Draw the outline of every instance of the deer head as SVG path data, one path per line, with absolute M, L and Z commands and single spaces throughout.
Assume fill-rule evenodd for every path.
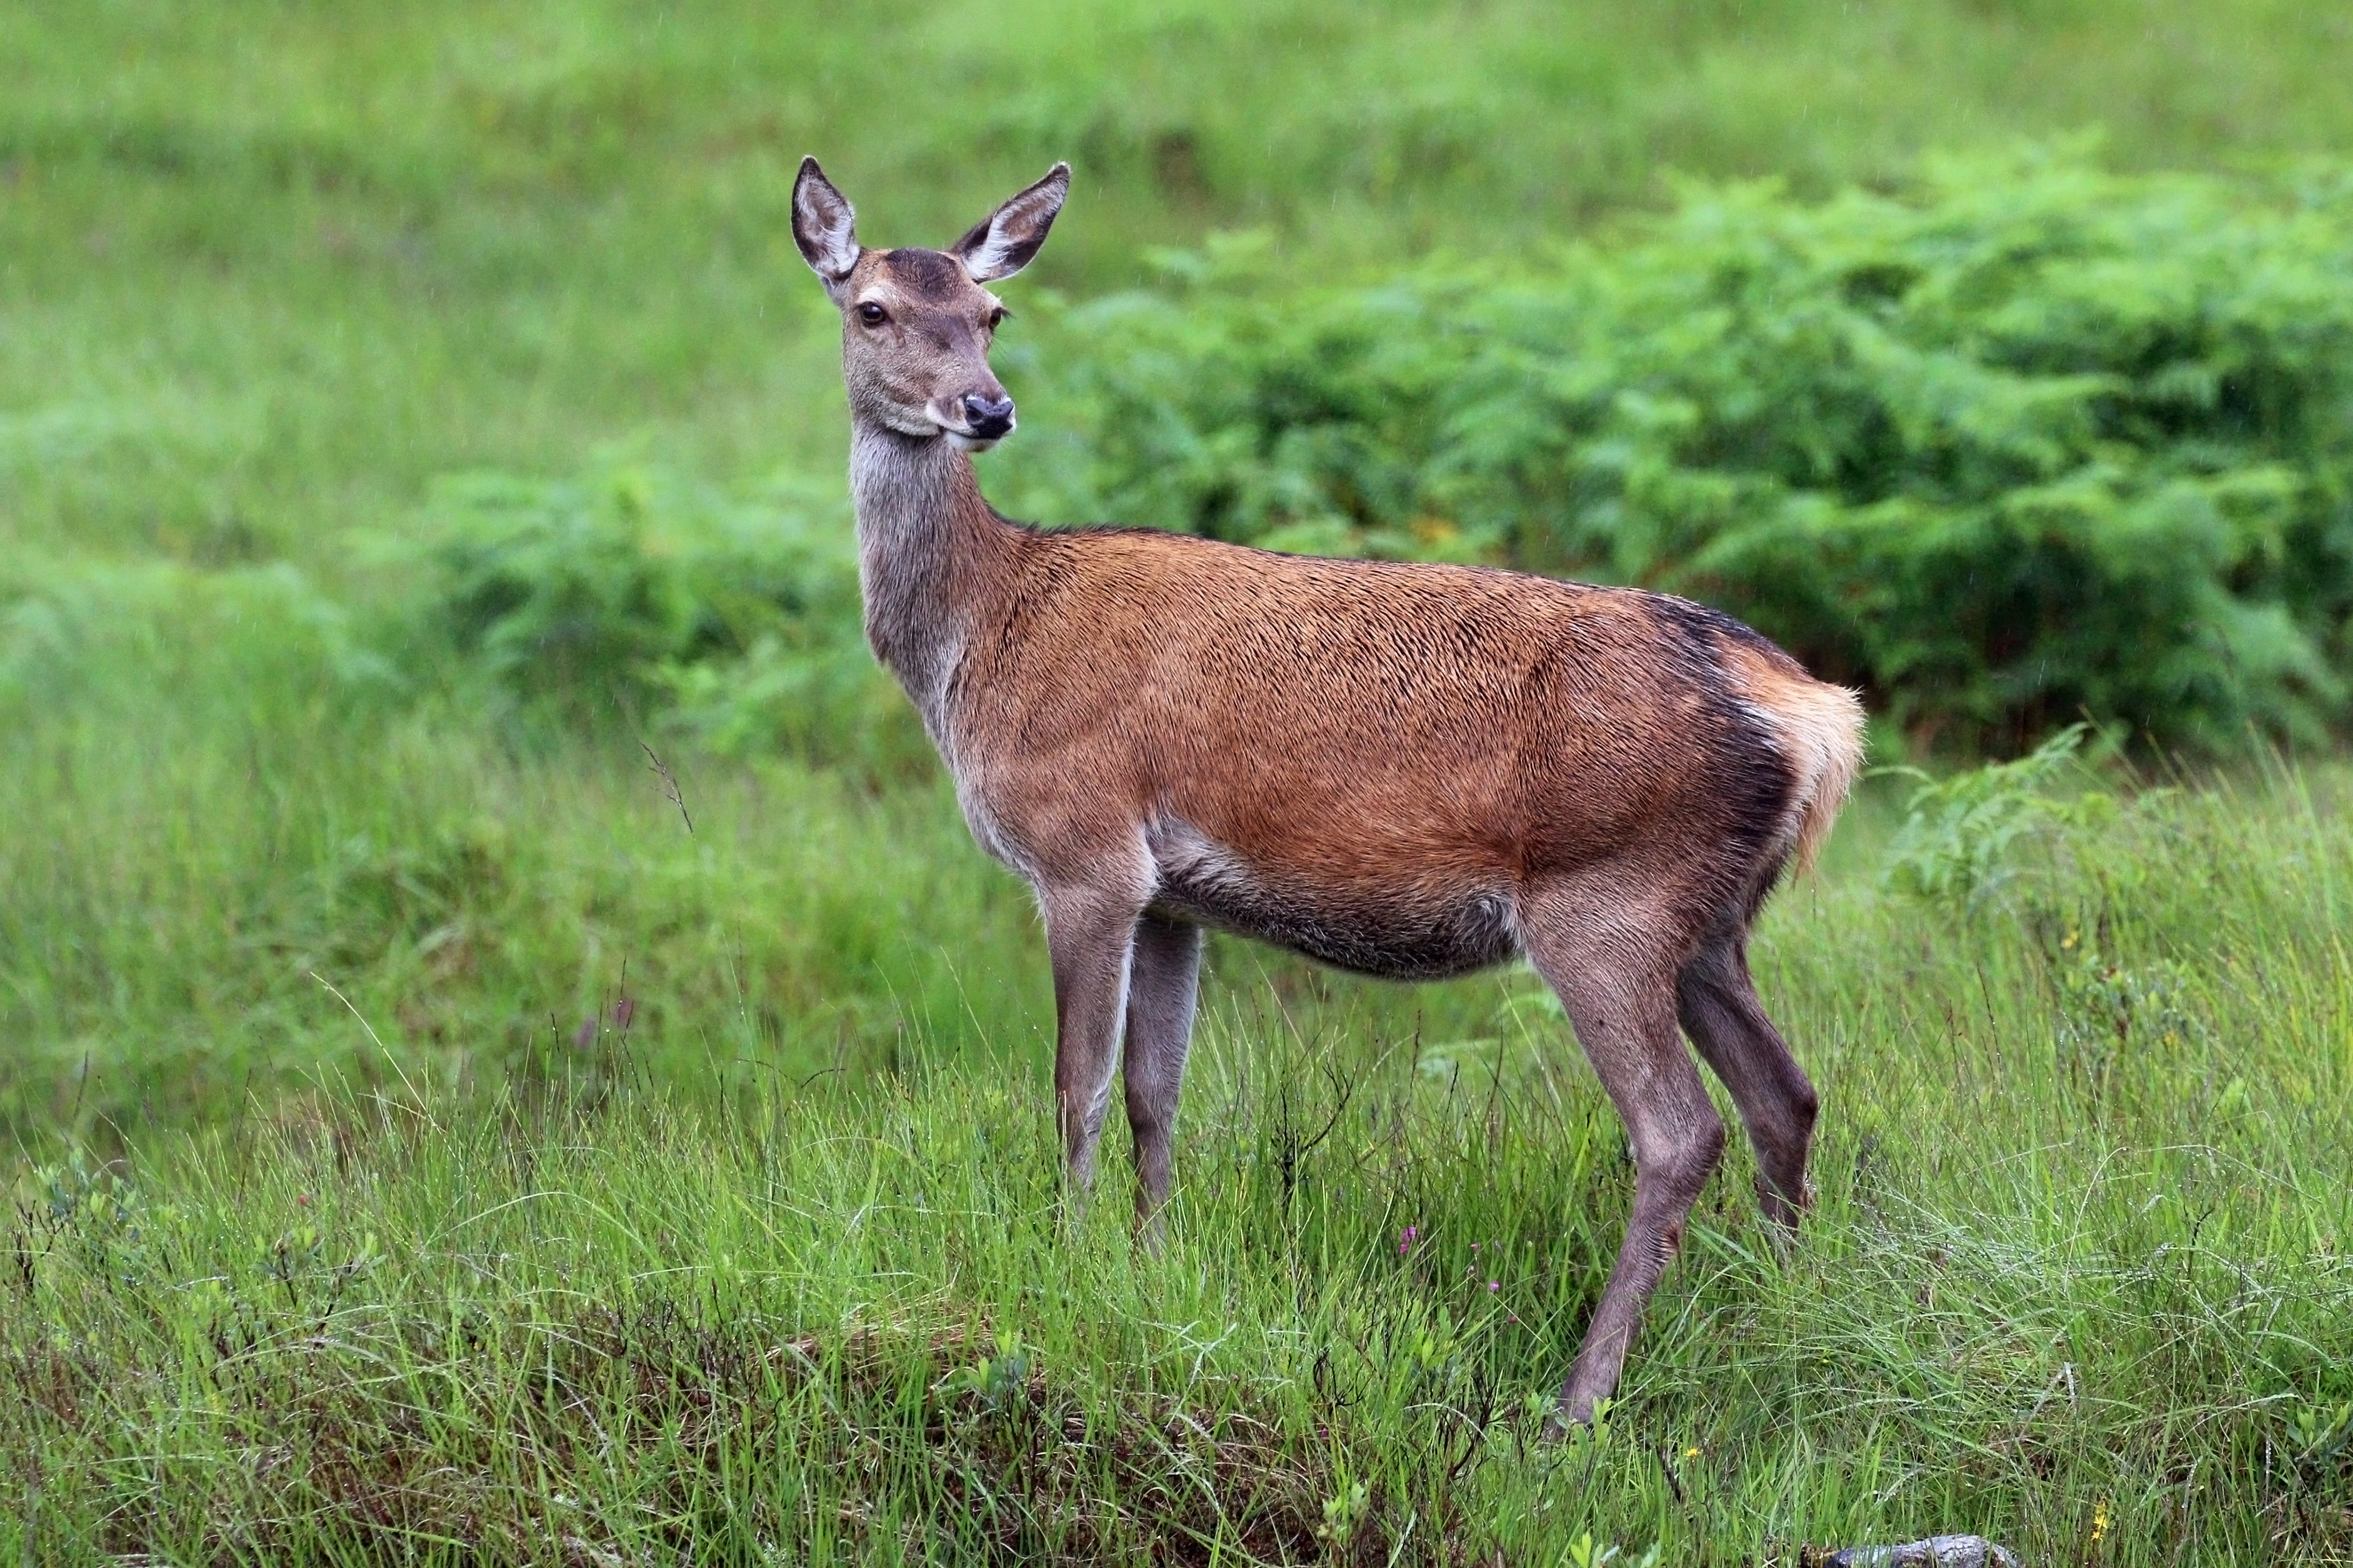
M 867 250 L 857 242 L 852 206 L 810 156 L 802 164 L 793 195 L 793 228 L 797 247 L 842 314 L 844 372 L 853 418 L 919 438 L 943 437 L 965 450 L 985 450 L 1015 428 L 1014 403 L 988 366 L 987 353 L 1006 307 L 984 285 L 1012 276 L 1028 264 L 1042 246 L 1069 190 L 1070 170 L 1059 162 L 1042 179 L 1009 199 L 944 251 L 914 247 Z

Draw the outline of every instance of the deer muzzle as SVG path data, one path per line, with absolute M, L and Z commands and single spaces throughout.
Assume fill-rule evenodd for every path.
M 1010 433 L 1015 426 L 1015 404 L 1008 395 L 992 399 L 968 393 L 961 399 L 961 410 L 965 416 L 969 435 L 977 439 L 994 441 Z

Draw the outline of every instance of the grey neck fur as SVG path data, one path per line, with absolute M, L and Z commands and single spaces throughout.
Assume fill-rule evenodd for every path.
M 850 475 L 857 521 L 866 629 L 871 647 L 914 701 L 936 743 L 947 746 L 944 710 L 952 679 L 982 607 L 982 594 L 1002 543 L 1014 532 L 983 500 L 968 455 L 940 437 L 914 437 L 860 418 L 853 422 Z

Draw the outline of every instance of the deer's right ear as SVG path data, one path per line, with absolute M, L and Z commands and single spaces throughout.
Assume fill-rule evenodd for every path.
M 829 294 L 838 295 L 862 253 L 854 233 L 854 210 L 846 197 L 828 180 L 814 156 L 804 157 L 794 188 L 792 203 L 792 226 L 797 246 L 809 266 L 824 282 Z

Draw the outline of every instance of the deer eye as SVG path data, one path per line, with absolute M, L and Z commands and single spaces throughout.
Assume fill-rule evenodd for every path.
M 1009 311 L 1000 306 L 993 309 L 987 319 L 987 326 L 993 331 L 997 329 L 1009 315 Z
M 869 301 L 860 304 L 858 308 L 859 318 L 868 326 L 878 326 L 887 320 L 887 313 L 882 306 L 878 303 Z

